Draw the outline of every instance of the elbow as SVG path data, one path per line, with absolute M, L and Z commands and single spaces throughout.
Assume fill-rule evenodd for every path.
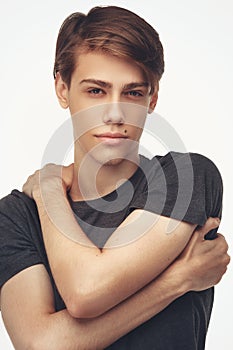
M 90 291 L 92 292 L 82 293 L 78 292 L 73 294 L 68 300 L 69 301 L 65 302 L 67 309 L 67 310 L 72 317 L 75 318 L 94 318 L 99 316 L 105 312 L 107 311 L 106 306 L 104 302 L 104 297 L 98 298 L 98 293 L 95 293 L 95 291 Z
M 90 318 L 95 316 L 91 316 L 87 311 L 85 307 L 85 305 L 80 305 L 74 302 L 71 303 L 67 305 L 67 310 L 71 317 L 72 316 L 74 318 L 81 319 L 86 318 Z
M 93 301 L 91 301 L 87 298 L 88 299 L 83 298 L 83 299 L 77 297 L 77 300 L 76 298 L 74 299 L 66 305 L 68 313 L 74 318 L 80 318 L 78 319 L 89 318 L 93 318 L 98 316 L 102 313 L 96 311 L 96 307 Z
M 96 268 L 92 268 L 84 274 L 80 274 L 78 280 L 76 274 L 72 275 L 72 278 L 69 279 L 69 283 L 66 284 L 66 289 L 60 292 L 63 299 L 67 309 L 70 315 L 74 318 L 94 318 L 100 316 L 113 306 L 112 303 L 112 296 L 109 292 L 109 285 L 108 281 L 104 280 L 101 276 L 99 272 L 97 273 Z

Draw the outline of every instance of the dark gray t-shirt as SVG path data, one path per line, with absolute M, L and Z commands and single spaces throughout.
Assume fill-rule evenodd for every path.
M 135 209 L 142 209 L 199 225 L 203 225 L 209 216 L 221 216 L 222 198 L 222 181 L 218 169 L 210 160 L 203 156 L 196 154 L 171 152 L 164 156 L 158 156 L 150 160 L 141 156 L 140 165 L 132 177 L 121 185 L 117 190 L 99 199 L 86 202 L 74 202 L 70 199 L 71 206 L 78 221 L 90 239 L 99 247 L 103 247 L 107 239 L 126 217 Z M 205 339 L 213 302 L 213 288 L 200 292 L 190 292 L 173 302 L 164 310 L 111 345 L 107 349 L 134 350 L 145 350 L 149 349 L 162 350 L 199 350 L 204 349 Z M 50 270 L 43 242 L 41 229 L 35 202 L 19 191 L 14 190 L 0 201 L 0 286 L 16 274 L 26 268 L 36 264 L 44 264 L 49 274 L 54 293 L 56 310 L 65 309 L 64 303 L 58 292 Z M 215 231 L 211 231 L 206 238 L 211 239 L 215 237 Z

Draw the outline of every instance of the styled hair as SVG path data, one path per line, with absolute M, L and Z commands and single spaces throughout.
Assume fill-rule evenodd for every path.
M 64 81 L 70 88 L 71 78 L 76 66 L 78 54 L 96 51 L 109 54 L 121 58 L 125 58 L 131 60 L 141 67 L 151 87 L 152 94 L 156 81 L 159 81 L 164 71 L 164 67 L 163 48 L 158 35 L 154 28 L 143 19 L 134 13 L 126 9 L 115 6 L 107 6 L 91 8 L 87 15 L 79 12 L 74 13 L 65 19 L 60 29 L 57 40 L 54 69 L 54 79 L 58 71 Z

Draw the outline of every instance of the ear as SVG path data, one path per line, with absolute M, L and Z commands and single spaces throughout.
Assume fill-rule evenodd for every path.
M 63 81 L 61 76 L 59 72 L 56 74 L 55 83 L 55 87 L 56 93 L 59 103 L 61 106 L 61 107 L 65 109 L 68 108 L 69 104 L 68 93 L 69 90 L 66 83 Z
M 153 95 L 151 96 L 148 112 L 150 115 L 153 112 L 156 106 L 158 98 L 159 85 L 158 83 L 155 85 L 155 89 Z

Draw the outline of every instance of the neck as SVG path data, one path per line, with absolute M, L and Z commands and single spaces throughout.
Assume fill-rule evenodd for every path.
M 102 197 L 113 191 L 134 174 L 138 167 L 139 161 L 139 155 L 137 154 L 134 158 L 134 160 L 122 159 L 124 160 L 115 160 L 110 163 L 102 165 L 91 158 L 82 163 L 75 160 L 74 167 L 74 176 L 72 185 L 70 190 L 70 194 L 71 198 L 75 201 L 96 199 L 97 198 Z

